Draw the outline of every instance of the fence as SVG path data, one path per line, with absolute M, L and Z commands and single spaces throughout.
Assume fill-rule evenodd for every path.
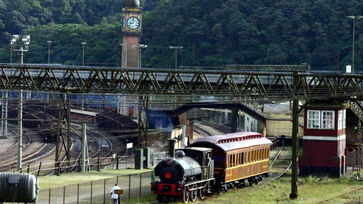
M 81 170 L 81 160 L 70 160 L 71 165 L 67 166 L 67 160 L 60 161 L 58 165 L 54 162 L 41 162 L 35 165 L 29 165 L 22 170 L 17 172 L 19 173 L 24 172 L 31 173 L 35 175 L 40 176 L 48 175 L 58 173 L 79 171 Z M 107 157 L 91 158 L 86 160 L 86 170 L 91 170 L 112 169 L 125 169 L 134 168 L 134 155 L 122 156 L 115 155 L 111 157 Z M 156 165 L 160 160 L 168 156 L 167 152 L 160 152 L 158 153 L 152 153 L 150 156 L 150 161 L 152 166 Z M 55 166 L 60 166 L 56 168 Z
M 121 188 L 124 192 L 121 196 L 121 201 L 130 198 L 146 196 L 151 194 L 151 190 L 150 185 L 152 173 L 147 171 L 146 173 L 134 174 L 119 176 L 112 178 L 98 180 L 80 184 L 72 185 L 56 188 L 50 189 L 40 190 L 36 204 L 93 204 L 107 204 L 111 202 L 110 195 L 110 191 L 113 186 L 117 183 Z
M 26 168 L 20 171 L 16 171 L 19 173 L 24 172 L 31 173 L 38 176 L 51 175 L 49 174 L 68 172 L 81 171 L 81 160 L 70 160 L 71 165 L 67 166 L 67 160 L 62 160 L 64 161 L 59 161 L 59 166 L 54 162 L 40 162 L 39 164 L 31 165 L 27 165 Z M 134 168 L 134 155 L 126 156 L 115 156 L 113 157 L 91 158 L 86 160 L 86 170 L 91 170 L 112 169 L 125 169 Z

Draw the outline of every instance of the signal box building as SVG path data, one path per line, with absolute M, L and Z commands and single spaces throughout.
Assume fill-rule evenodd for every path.
M 308 175 L 313 173 L 318 174 L 320 173 L 338 177 L 345 174 L 346 170 L 346 159 L 345 155 L 346 147 L 346 109 L 347 107 L 341 104 L 335 104 L 329 103 L 325 102 L 311 104 L 305 108 L 304 121 L 303 152 L 303 154 L 299 161 L 300 175 Z

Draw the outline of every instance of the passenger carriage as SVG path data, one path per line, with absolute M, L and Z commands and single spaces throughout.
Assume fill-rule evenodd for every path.
M 268 176 L 269 171 L 268 167 L 269 163 L 269 153 L 272 142 L 259 133 L 249 132 L 240 132 L 236 133 L 233 133 L 200 138 L 190 146 L 197 147 L 208 147 L 213 149 L 212 153 L 214 162 L 214 176 L 216 180 L 217 187 L 227 190 L 229 188 L 247 181 L 251 184 L 257 182 L 262 179 L 262 175 Z

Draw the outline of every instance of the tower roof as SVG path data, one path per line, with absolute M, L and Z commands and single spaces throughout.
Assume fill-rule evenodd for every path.
M 140 0 L 125 0 L 123 4 L 123 7 L 126 8 L 140 8 Z

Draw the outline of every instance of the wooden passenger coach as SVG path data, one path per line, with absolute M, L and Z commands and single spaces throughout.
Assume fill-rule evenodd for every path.
M 250 182 L 254 179 L 268 173 L 269 155 L 269 150 L 272 143 L 261 134 L 253 132 L 241 132 L 237 133 L 234 133 L 223 135 L 212 136 L 198 139 L 192 146 L 207 147 L 213 148 L 212 156 L 213 154 L 215 169 L 214 173 L 216 180 L 220 185 L 239 183 L 247 178 Z

